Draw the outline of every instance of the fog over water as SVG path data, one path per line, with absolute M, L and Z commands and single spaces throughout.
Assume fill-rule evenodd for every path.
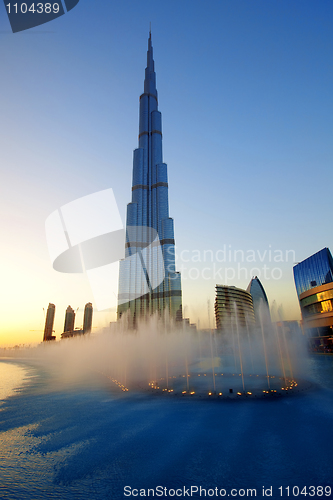
M 0 370 L 19 370 L 25 382 L 18 391 L 6 398 L 0 408 L 0 470 L 1 498 L 12 499 L 124 499 L 124 487 L 153 489 L 160 485 L 172 489 L 195 485 L 207 488 L 225 488 L 228 494 L 234 488 L 257 488 L 257 496 L 262 496 L 262 486 L 273 488 L 273 498 L 280 498 L 278 486 L 332 486 L 332 449 L 330 436 L 333 422 L 333 356 L 307 355 L 302 337 L 288 339 L 288 355 L 280 337 L 281 356 L 276 354 L 277 339 L 275 330 L 265 333 L 266 356 L 270 375 L 282 373 L 281 359 L 288 373 L 291 364 L 295 380 L 300 377 L 312 382 L 311 387 L 292 395 L 252 399 L 248 397 L 199 398 L 165 393 L 153 389 L 148 384 L 154 379 L 166 384 L 166 374 L 186 389 L 187 381 L 202 395 L 213 383 L 212 373 L 216 374 L 215 384 L 220 383 L 222 370 L 227 376 L 227 384 L 242 385 L 239 370 L 241 356 L 245 383 L 249 385 L 252 360 L 262 382 L 267 383 L 266 364 L 260 332 L 249 341 L 245 332 L 239 343 L 237 334 L 227 339 L 204 332 L 195 332 L 167 329 L 154 320 L 150 327 L 135 333 L 107 331 L 98 335 L 45 344 L 35 349 L 14 351 L 16 358 L 0 360 Z M 172 498 L 172 494 L 164 494 L 158 498 Z M 205 383 L 200 382 L 205 372 Z
M 15 354 L 31 359 L 36 364 L 54 375 L 51 378 L 53 384 L 59 383 L 61 388 L 73 382 L 85 384 L 88 378 L 91 382 L 97 376 L 114 378 L 116 382 L 134 390 L 147 387 L 149 382 L 164 379 L 170 386 L 172 378 L 186 377 L 186 385 L 188 376 L 204 375 L 214 384 L 215 373 L 219 376 L 235 375 L 269 377 L 273 376 L 286 378 L 303 377 L 307 374 L 307 361 L 306 341 L 300 330 L 291 334 L 270 323 L 263 328 L 252 330 L 233 325 L 227 333 L 215 333 L 215 331 L 194 331 L 189 328 L 178 328 L 162 321 L 156 316 L 147 323 L 139 324 L 136 331 L 128 330 L 125 325 L 126 321 L 96 335 L 86 335 L 55 342 L 43 343 L 34 349 L 18 350 Z

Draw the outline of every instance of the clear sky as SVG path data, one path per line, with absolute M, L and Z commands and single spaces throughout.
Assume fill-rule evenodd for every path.
M 49 23 L 25 32 L 12 34 L 4 5 L 0 3 L 0 41 L 1 75 L 0 85 L 1 251 L 0 345 L 36 342 L 42 339 L 45 309 L 50 301 L 56 304 L 56 336 L 60 339 L 66 306 L 79 308 L 76 326 L 81 326 L 84 304 L 93 298 L 86 275 L 60 274 L 52 269 L 45 238 L 45 220 L 54 210 L 75 199 L 109 187 L 113 188 L 122 218 L 125 223 L 126 205 L 131 199 L 132 152 L 137 146 L 139 97 L 142 92 L 149 26 L 151 21 L 160 110 L 162 114 L 164 161 L 168 164 L 170 215 L 174 218 L 179 270 L 183 273 L 183 303 L 186 316 L 203 326 L 213 325 L 214 284 L 223 283 L 246 288 L 252 274 L 260 275 L 271 305 L 282 306 L 286 320 L 300 318 L 292 271 L 293 265 L 326 246 L 333 250 L 333 237 L 331 223 L 333 170 L 332 165 L 332 2 L 328 0 L 167 0 L 123 0 L 114 2 L 82 0 L 71 12 Z M 115 312 L 94 312 L 94 326 L 102 326 L 115 319 Z

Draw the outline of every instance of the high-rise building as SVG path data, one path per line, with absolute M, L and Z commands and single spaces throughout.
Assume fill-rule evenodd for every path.
M 64 327 L 64 333 L 72 332 L 74 331 L 75 317 L 75 313 L 71 306 L 68 306 L 66 310 L 65 320 Z
M 56 337 L 52 335 L 53 331 L 54 320 L 55 314 L 55 305 L 50 303 L 49 303 L 46 316 L 45 324 L 43 341 L 49 341 L 54 340 L 57 338 Z
M 333 259 L 329 248 L 324 248 L 293 267 L 295 284 L 301 309 L 303 329 L 310 331 L 313 336 L 322 337 L 332 337 L 333 321 Z
M 230 331 L 237 326 L 241 328 L 247 327 L 252 328 L 255 323 L 255 319 L 253 305 L 253 300 L 251 294 L 247 291 L 232 286 L 216 285 L 215 310 L 216 330 L 226 331 Z
M 174 320 L 182 320 L 182 302 L 181 277 L 175 268 L 175 247 L 173 219 L 169 217 L 167 165 L 163 163 L 162 150 L 162 125 L 161 114 L 158 110 L 158 96 L 156 88 L 156 77 L 154 66 L 151 32 L 148 41 L 147 64 L 145 72 L 144 91 L 140 98 L 140 110 L 138 148 L 134 151 L 133 162 L 132 201 L 127 205 L 125 258 L 120 264 L 118 306 L 118 319 L 127 311 L 130 325 L 134 327 L 138 318 L 147 317 L 157 311 L 161 316 L 166 313 Z
M 257 276 L 252 278 L 246 290 L 248 292 L 251 294 L 253 301 L 253 305 L 255 317 L 256 326 L 258 327 L 262 325 L 265 325 L 271 321 L 270 317 L 269 306 L 267 296 L 264 289 L 262 284 Z
M 293 269 L 295 284 L 298 296 L 307 291 L 319 286 L 333 282 L 333 259 L 330 250 L 326 247 L 294 266 Z
M 92 303 L 87 303 L 85 306 L 84 312 L 83 327 L 83 334 L 88 333 L 90 333 L 92 328 L 92 324 L 93 308 Z

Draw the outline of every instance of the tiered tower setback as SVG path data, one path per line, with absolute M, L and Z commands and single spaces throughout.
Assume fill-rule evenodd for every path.
M 158 110 L 158 96 L 156 88 L 156 77 L 154 66 L 151 32 L 148 41 L 147 66 L 145 71 L 144 92 L 140 97 L 140 109 L 138 147 L 134 152 L 133 161 L 132 202 L 127 205 L 125 258 L 120 264 L 118 307 L 118 319 L 127 311 L 130 325 L 134 327 L 138 318 L 147 317 L 157 311 L 161 316 L 166 312 L 175 321 L 182 321 L 182 302 L 181 277 L 175 268 L 175 247 L 173 219 L 169 217 L 168 187 L 167 165 L 163 163 L 162 148 L 162 123 L 161 114 Z

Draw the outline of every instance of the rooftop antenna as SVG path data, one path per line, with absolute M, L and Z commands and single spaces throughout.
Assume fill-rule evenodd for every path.
M 149 35 L 151 38 L 151 21 L 150 23 Z

